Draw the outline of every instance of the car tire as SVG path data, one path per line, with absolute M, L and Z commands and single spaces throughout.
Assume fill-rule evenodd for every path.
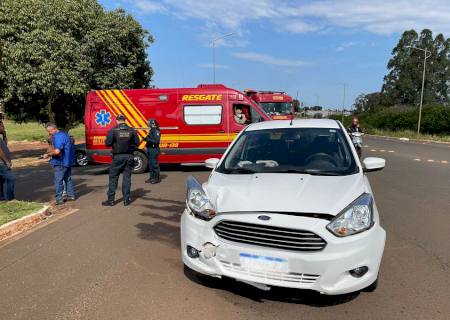
M 134 164 L 133 171 L 131 171 L 135 174 L 139 174 L 143 173 L 147 170 L 148 166 L 148 161 L 147 157 L 144 153 L 139 151 L 135 151 L 134 154 Z
M 373 292 L 377 289 L 378 285 L 378 277 L 372 284 L 362 290 L 364 292 Z
M 89 163 L 88 158 L 86 154 L 87 153 L 81 152 L 76 152 L 75 157 L 76 165 L 80 167 L 86 167 Z

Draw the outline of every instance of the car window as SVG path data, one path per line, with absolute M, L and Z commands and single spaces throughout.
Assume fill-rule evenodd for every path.
M 218 170 L 223 173 L 282 172 L 288 173 L 292 172 L 329 175 L 344 175 L 356 173 L 358 169 L 350 147 L 345 138 L 345 134 L 341 129 L 318 128 L 284 128 L 278 129 L 247 131 L 242 134 L 231 148 Z

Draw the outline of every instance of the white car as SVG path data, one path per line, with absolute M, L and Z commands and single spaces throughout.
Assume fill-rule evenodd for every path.
M 361 162 L 344 127 L 336 120 L 315 120 L 273 121 L 251 124 L 234 141 L 220 160 L 215 158 L 206 160 L 206 166 L 213 169 L 208 181 L 202 185 L 193 177 L 188 177 L 186 206 L 181 221 L 181 247 L 183 263 L 189 268 L 197 272 L 216 277 L 230 277 L 266 290 L 273 286 L 315 290 L 324 294 L 343 294 L 364 289 L 371 292 L 376 288 L 379 270 L 385 243 L 385 231 L 380 225 L 378 212 L 366 172 L 380 170 L 385 166 L 385 159 L 367 158 Z

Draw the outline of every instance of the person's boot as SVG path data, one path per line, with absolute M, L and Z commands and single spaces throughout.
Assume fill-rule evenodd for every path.
M 151 182 L 152 184 L 156 184 L 160 182 L 160 175 L 158 174 L 159 175 L 155 175 L 153 180 Z
M 128 198 L 124 200 L 124 206 L 127 206 L 131 204 L 131 200 L 132 199 Z
M 150 173 L 150 175 L 149 179 L 146 180 L 145 183 L 152 183 L 152 182 L 154 178 L 154 177 L 153 173 Z
M 115 205 L 114 200 L 112 200 L 108 199 L 108 200 L 102 202 L 102 206 L 113 206 Z

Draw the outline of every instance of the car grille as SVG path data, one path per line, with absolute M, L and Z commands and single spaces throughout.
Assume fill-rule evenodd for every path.
M 326 245 L 326 241 L 319 236 L 312 232 L 301 230 L 262 225 L 232 221 L 223 220 L 214 226 L 214 231 L 220 238 L 231 241 L 236 242 L 294 251 L 318 251 L 323 249 Z
M 219 260 L 224 269 L 235 274 L 251 276 L 256 278 L 272 280 L 296 283 L 313 284 L 319 277 L 319 275 L 300 273 L 289 272 L 289 273 L 273 271 L 269 271 L 251 270 L 243 268 L 240 264 L 236 263 L 232 263 L 227 261 Z

